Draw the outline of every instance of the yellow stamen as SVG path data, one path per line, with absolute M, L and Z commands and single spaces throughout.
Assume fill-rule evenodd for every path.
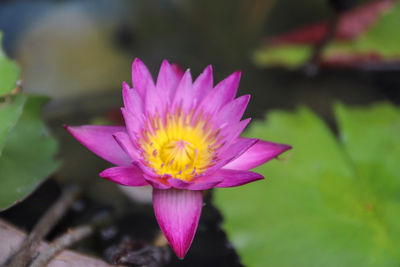
M 207 168 L 211 166 L 216 144 L 216 132 L 208 125 L 206 120 L 198 119 L 192 124 L 191 115 L 184 116 L 181 111 L 174 114 L 169 114 L 164 121 L 159 117 L 155 118 L 150 118 L 146 128 L 143 132 L 140 142 L 143 149 L 143 156 L 145 161 L 155 172 L 161 176 L 171 176 L 179 180 L 190 181 L 194 177 L 204 172 Z

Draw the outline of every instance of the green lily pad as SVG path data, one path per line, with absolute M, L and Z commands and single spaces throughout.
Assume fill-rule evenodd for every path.
M 17 122 L 20 117 L 22 113 L 26 98 L 24 95 L 20 94 L 19 95 L 3 100 L 5 101 L 0 101 L 0 156 L 5 142 L 8 135 Z
M 19 69 L 15 63 L 7 58 L 1 48 L 0 51 L 0 96 L 3 96 L 11 93 L 16 86 L 16 82 L 19 76 Z M 2 34 L 0 31 L 0 45 L 1 47 L 2 39 Z
M 57 151 L 57 143 L 54 138 L 50 135 L 41 118 L 41 110 L 43 105 L 47 102 L 47 98 L 38 96 L 29 96 L 23 109 L 23 113 L 14 128 L 8 136 L 4 146 L 2 155 L 0 157 L 0 210 L 3 210 L 22 200 L 34 190 L 39 184 L 59 167 L 59 162 L 55 161 L 54 157 Z
M 292 145 L 294 148 L 279 160 L 274 160 L 254 170 L 266 176 L 266 180 L 231 189 L 220 189 L 216 192 L 215 201 L 224 214 L 225 222 L 224 226 L 243 259 L 245 266 L 306 266 L 400 266 L 400 228 L 398 222 L 400 218 L 400 176 L 395 164 L 399 160 L 400 142 L 400 110 L 388 104 L 380 104 L 371 108 L 353 109 L 338 105 L 335 110 L 339 122 L 340 142 L 322 120 L 306 108 L 301 108 L 294 113 L 284 112 L 269 112 L 267 121 L 255 123 L 246 135 Z

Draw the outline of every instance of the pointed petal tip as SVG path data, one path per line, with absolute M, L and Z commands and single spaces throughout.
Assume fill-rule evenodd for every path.
M 241 96 L 235 99 L 241 99 L 243 102 L 244 107 L 246 108 L 251 98 L 251 95 L 250 94 L 246 94 L 246 95 Z
M 145 67 L 145 65 L 142 60 L 138 59 L 140 58 L 135 58 L 132 63 L 132 70 L 143 67 L 144 65 Z
M 291 149 L 292 149 L 294 148 L 290 145 L 285 144 L 281 144 L 282 148 L 282 153 Z
M 146 65 L 145 65 L 143 61 L 138 58 L 135 58 L 132 64 L 132 71 L 137 71 L 139 73 L 149 73 L 149 72 Z
M 168 60 L 167 59 L 163 59 L 161 66 L 165 65 L 169 66 L 170 64 Z
M 232 79 L 240 81 L 239 80 L 241 79 L 242 71 L 240 70 L 238 70 L 234 72 L 229 76 L 228 77 L 228 78 L 232 78 Z
M 130 89 L 130 88 L 129 84 L 125 81 L 123 81 L 122 84 L 122 88 L 125 90 Z
M 185 73 L 185 72 L 181 66 L 177 63 L 171 63 L 171 67 L 174 71 L 178 79 L 179 81 Z M 186 72 L 189 70 L 190 72 L 190 69 L 187 69 Z
M 181 259 L 183 259 L 191 245 L 197 228 L 201 212 L 203 201 L 202 191 L 180 190 L 173 189 L 163 190 L 153 189 L 153 205 L 156 218 L 161 229 L 177 256 Z
M 121 132 L 126 131 L 125 126 L 112 126 L 90 125 L 84 125 L 80 126 L 65 126 L 65 129 L 76 139 L 83 145 L 91 151 L 100 157 L 116 165 L 124 166 L 129 164 L 129 157 L 122 149 L 115 140 L 112 135 L 116 132 Z
M 250 122 L 251 122 L 252 118 L 248 117 L 250 118 L 243 119 L 241 122 L 247 126 L 244 126 L 245 129 Z
M 72 126 L 65 124 L 64 123 L 63 127 L 66 131 L 67 130 L 69 134 L 70 134 L 75 138 L 76 138 L 75 133 L 76 135 L 76 132 L 79 128 L 81 126 Z
M 187 69 L 184 73 L 181 78 L 181 82 L 189 82 L 189 80 L 191 84 L 192 83 L 192 79 L 191 70 L 189 69 Z
M 187 252 L 188 251 L 179 250 L 181 251 L 177 250 L 174 250 L 175 253 L 180 260 L 183 260 Z
M 139 64 L 143 64 L 142 60 L 138 58 L 135 58 L 132 64 L 133 65 Z
M 264 179 L 264 176 L 258 173 L 249 171 L 239 170 L 226 169 L 222 169 L 216 173 L 224 178 L 222 182 L 215 186 L 219 188 L 224 187 L 235 187 L 243 185 L 260 180 Z
M 245 152 L 237 158 L 227 164 L 224 168 L 238 170 L 247 170 L 252 169 L 269 161 L 277 157 L 288 150 L 292 149 L 292 146 L 284 144 L 277 143 L 261 140 L 256 143 Z M 248 139 L 246 138 L 240 138 L 243 139 Z

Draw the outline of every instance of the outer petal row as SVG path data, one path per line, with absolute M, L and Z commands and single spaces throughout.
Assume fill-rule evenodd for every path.
M 111 181 L 122 185 L 129 186 L 145 186 L 150 184 L 144 179 L 144 176 L 141 170 L 136 166 L 124 166 L 122 167 L 115 167 L 109 168 L 100 173 L 100 177 L 105 178 Z
M 115 168 L 107 169 L 99 175 L 120 184 L 135 186 L 151 184 L 157 188 L 164 189 L 172 187 L 181 189 L 196 190 L 205 190 L 215 187 L 228 187 L 241 185 L 255 180 L 262 179 L 261 175 L 246 171 L 262 164 L 276 157 L 292 147 L 289 146 L 260 140 L 244 138 L 239 138 L 237 142 L 224 154 L 238 155 L 238 157 L 227 164 L 222 162 L 210 173 L 199 177 L 190 182 L 187 182 L 171 178 L 167 180 L 147 175 L 140 166 L 132 164 L 132 160 L 137 156 L 135 148 L 132 145 L 126 132 L 124 127 L 106 126 L 87 126 L 71 127 L 67 126 L 66 129 L 78 140 L 90 150 L 104 159 L 116 165 L 130 167 L 124 168 Z
M 171 245 L 177 256 L 180 258 L 184 257 L 192 242 L 197 228 L 201 212 L 203 200 L 202 193 L 201 191 L 182 190 L 172 189 L 162 190 L 153 188 L 153 203 L 155 215 L 159 225 L 163 233 Z
M 78 127 L 65 126 L 66 130 L 82 144 L 97 155 L 105 160 L 110 162 L 115 165 L 124 166 L 131 165 L 131 160 L 129 156 L 125 153 L 114 139 L 113 134 L 120 132 L 126 132 L 125 127 L 121 126 L 106 126 L 88 125 L 83 126 L 76 126 Z
M 256 167 L 263 164 L 268 161 L 278 156 L 287 150 L 291 149 L 291 146 L 282 144 L 276 143 L 261 140 L 255 144 L 247 150 L 247 151 L 237 158 L 225 165 L 224 168 L 228 169 L 241 170 L 248 170 Z M 239 138 L 242 139 L 247 139 L 245 138 Z

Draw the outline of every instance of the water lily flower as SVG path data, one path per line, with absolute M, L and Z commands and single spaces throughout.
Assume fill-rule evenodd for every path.
M 251 96 L 246 95 L 235 98 L 241 75 L 240 71 L 233 73 L 214 87 L 212 69 L 211 65 L 206 68 L 193 83 L 190 71 L 183 72 L 175 66 L 163 61 L 155 84 L 148 69 L 139 59 L 135 59 L 132 68 L 132 88 L 126 83 L 122 83 L 124 107 L 121 108 L 126 126 L 103 126 L 89 125 L 74 127 L 66 126 L 67 130 L 80 142 L 94 153 L 116 166 L 102 171 L 100 176 L 118 184 L 129 186 L 153 186 L 153 203 L 155 215 L 161 229 L 178 257 L 183 258 L 192 243 L 198 224 L 203 204 L 203 191 L 216 187 L 234 187 L 258 180 L 263 179 L 262 175 L 249 170 L 274 158 L 290 148 L 290 146 L 251 138 L 239 137 L 251 119 L 241 119 Z

